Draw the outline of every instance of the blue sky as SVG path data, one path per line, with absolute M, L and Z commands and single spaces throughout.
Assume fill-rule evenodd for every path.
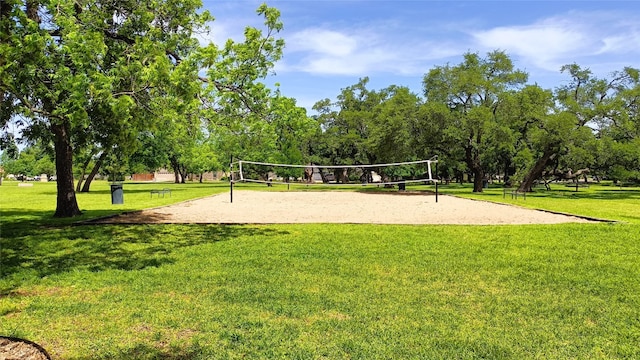
M 402 1 L 345 0 L 339 1 L 278 0 L 265 2 L 280 10 L 285 29 L 279 34 L 286 42 L 283 59 L 275 66 L 275 74 L 266 81 L 269 85 L 278 82 L 283 94 L 297 99 L 299 105 L 310 109 L 315 102 L 327 98 L 334 100 L 341 90 L 366 76 L 370 78 L 369 88 L 377 90 L 392 85 L 408 86 L 416 94 L 422 94 L 421 82 L 425 73 L 435 66 L 460 63 L 462 54 L 469 51 L 483 54 L 496 49 L 505 50 L 515 62 L 516 67 L 529 73 L 529 81 L 550 89 L 567 82 L 567 77 L 559 72 L 560 66 L 574 62 L 590 69 L 598 76 L 605 76 L 626 66 L 640 68 L 640 0 L 618 1 L 446 1 L 424 0 Z M 221 43 L 228 38 L 240 41 L 245 25 L 260 26 L 263 20 L 254 13 L 262 1 L 240 0 L 204 0 L 204 5 L 216 18 L 209 35 L 203 39 Z

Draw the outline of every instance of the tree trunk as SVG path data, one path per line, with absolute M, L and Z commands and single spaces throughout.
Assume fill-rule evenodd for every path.
M 180 173 L 179 164 L 176 157 L 174 156 L 173 155 L 170 159 L 171 167 L 173 168 L 175 181 L 176 184 L 180 183 Z
M 186 183 L 186 179 L 188 175 L 186 172 L 186 170 L 182 175 L 181 183 L 184 184 Z
M 55 123 L 51 125 L 51 129 L 54 135 L 55 159 L 57 182 L 57 202 L 54 217 L 72 217 L 80 215 L 81 212 L 78 206 L 74 189 L 73 166 L 73 150 L 70 142 L 69 123 L 65 121 L 61 124 Z
M 512 175 L 514 175 L 516 170 L 512 163 L 511 159 L 505 159 L 504 164 L 504 175 L 503 182 L 505 187 L 510 187 L 513 185 L 512 180 Z
M 26 14 L 28 18 L 38 23 L 40 23 L 40 17 L 38 13 L 38 9 L 40 5 L 40 0 L 27 0 L 26 3 Z
M 93 156 L 93 151 L 91 154 L 83 164 L 81 168 L 81 171 L 79 179 L 77 183 L 76 190 L 76 192 L 80 192 L 81 190 L 84 179 L 86 172 L 86 170 Z
M 327 183 L 329 182 L 327 178 L 325 173 L 324 173 L 323 169 L 319 168 L 317 168 L 321 177 L 323 183 Z
M 466 161 L 467 165 L 473 174 L 474 178 L 473 180 L 474 184 L 473 192 L 483 192 L 483 181 L 485 173 L 481 166 L 480 161 L 477 154 L 474 154 L 471 146 L 467 146 L 465 150 L 466 156 Z
M 181 183 L 186 183 L 187 177 L 188 175 L 186 166 L 182 165 L 183 166 L 178 165 L 180 176 L 181 174 Z
M 336 173 L 335 171 L 336 179 L 336 183 L 341 183 L 345 184 L 349 183 L 348 172 L 346 168 L 341 168 L 343 169 L 337 169 Z
M 473 192 L 483 192 L 484 186 L 484 171 L 479 167 L 478 167 L 473 170 L 474 180 L 474 187 Z
M 544 170 L 547 166 L 551 160 L 555 158 L 556 154 L 557 153 L 550 148 L 546 148 L 542 156 L 538 159 L 532 168 L 525 176 L 523 180 L 518 189 L 518 191 L 523 192 L 531 192 L 533 184 L 536 180 L 540 178 Z
M 304 178 L 306 183 L 310 183 L 313 182 L 313 178 L 314 168 L 312 167 L 306 167 L 304 170 Z
M 103 150 L 102 154 L 100 156 L 93 167 L 91 172 L 85 181 L 84 185 L 81 191 L 82 192 L 89 192 L 90 186 L 93 179 L 94 179 L 98 172 L 104 160 L 107 156 L 109 152 L 108 150 Z

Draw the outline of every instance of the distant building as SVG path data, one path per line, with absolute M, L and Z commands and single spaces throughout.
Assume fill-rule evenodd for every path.
M 159 169 L 152 173 L 137 173 L 132 175 L 131 179 L 132 181 L 147 182 L 175 182 L 175 172 L 165 169 Z M 219 180 L 225 176 L 225 173 L 221 171 L 215 172 L 207 172 L 203 174 L 203 181 L 214 181 Z M 200 174 L 189 174 L 187 178 L 188 181 L 200 181 Z M 179 174 L 179 181 L 183 180 Z

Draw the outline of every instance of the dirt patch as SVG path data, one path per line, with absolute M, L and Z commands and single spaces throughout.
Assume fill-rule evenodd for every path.
M 33 342 L 21 339 L 9 337 L 0 337 L 0 360 L 50 360 L 50 357 L 43 348 Z
M 423 193 L 406 196 L 391 194 L 352 192 L 311 192 L 237 191 L 233 192 L 233 202 L 230 201 L 230 194 L 226 193 L 160 208 L 146 210 L 100 220 L 99 223 L 210 223 L 243 224 L 306 223 L 360 223 L 383 224 L 462 224 L 485 225 L 508 224 L 550 224 L 574 222 L 590 222 L 589 220 L 577 217 L 482 201 L 464 199 L 451 196 L 439 195 L 437 204 L 435 196 Z

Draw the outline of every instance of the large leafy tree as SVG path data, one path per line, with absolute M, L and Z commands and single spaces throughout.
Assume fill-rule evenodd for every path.
M 380 104 L 381 99 L 379 94 L 372 90 L 367 89 L 369 78 L 362 78 L 358 83 L 342 89 L 335 102 L 326 99 L 315 104 L 314 109 L 320 113 L 319 117 L 332 148 L 328 161 L 337 165 L 343 164 L 370 163 L 373 155 L 368 152 L 367 143 L 371 128 L 371 120 L 374 115 L 374 108 Z
M 269 92 L 264 86 L 253 86 L 253 81 L 264 75 L 280 55 L 282 43 L 271 36 L 282 28 L 278 11 L 262 5 L 258 12 L 265 16 L 268 32 L 267 36 L 257 29 L 248 29 L 245 33 L 247 40 L 243 46 L 235 46 L 231 41 L 222 50 L 213 45 L 200 47 L 193 34 L 204 29 L 205 22 L 212 20 L 208 12 L 200 12 L 201 1 L 197 0 L 174 1 L 166 0 L 89 1 L 79 0 L 9 0 L 2 3 L 0 11 L 0 95 L 3 101 L 0 116 L 1 126 L 19 119 L 26 137 L 53 139 L 58 179 L 56 217 L 68 217 L 80 214 L 73 185 L 73 162 L 74 146 L 100 143 L 103 153 L 108 152 L 119 139 L 130 138 L 122 133 L 153 127 L 152 122 L 162 110 L 162 98 L 166 96 L 172 99 L 169 103 L 183 102 L 189 104 L 198 97 L 200 86 L 192 86 L 194 78 L 203 81 L 207 101 L 215 103 L 216 112 L 233 112 L 240 105 L 244 108 L 261 103 L 259 99 Z M 192 108 L 188 106 L 177 114 L 179 122 L 190 116 Z M 207 76 L 200 76 L 202 70 Z
M 550 139 L 541 129 L 543 125 L 552 121 L 554 106 L 552 91 L 543 89 L 537 85 L 527 85 L 523 89 L 509 93 L 502 99 L 502 103 L 497 112 L 497 120 L 489 136 L 493 138 L 492 142 L 497 145 L 487 151 L 496 173 L 504 174 L 504 183 L 510 186 L 514 184 L 515 180 L 522 180 L 523 174 L 531 168 L 534 159 L 537 145 Z
M 414 159 L 418 154 L 415 138 L 422 129 L 422 125 L 418 121 L 421 101 L 418 96 L 410 92 L 409 88 L 392 85 L 378 91 L 367 89 L 368 78 L 363 78 L 356 84 L 343 89 L 334 103 L 326 99 L 315 104 L 315 108 L 319 113 L 318 120 L 322 125 L 323 132 L 318 136 L 319 141 L 313 141 L 313 152 L 323 163 L 344 164 L 368 164 L 402 162 Z M 373 169 L 386 178 L 393 178 L 410 175 L 410 169 L 388 167 Z M 344 172 L 337 175 L 338 181 L 348 181 L 348 174 Z M 364 167 L 358 175 L 366 174 Z
M 276 163 L 295 164 L 306 164 L 309 160 L 308 144 L 317 133 L 319 129 L 318 124 L 314 119 L 307 116 L 305 109 L 297 106 L 295 99 L 279 95 L 272 100 L 270 107 L 271 109 L 268 120 L 274 131 L 275 141 L 274 153 L 271 154 L 271 161 Z M 276 169 L 278 175 L 287 178 L 301 178 L 303 174 L 303 169 L 299 168 L 290 168 L 286 169 Z
M 366 143 L 370 160 L 380 163 L 402 162 L 407 161 L 415 157 L 415 153 L 412 141 L 412 130 L 418 116 L 420 102 L 419 98 L 406 87 L 392 86 L 379 91 L 380 103 L 374 106 L 371 112 L 369 136 Z
M 463 148 L 459 146 L 454 134 L 457 133 L 457 129 L 449 126 L 455 119 L 454 115 L 449 108 L 446 103 L 434 102 L 426 102 L 419 107 L 417 118 L 411 123 L 411 143 L 418 159 L 428 159 L 435 155 L 438 155 L 438 177 L 448 182 L 452 177 L 462 181 L 466 167 Z
M 527 80 L 527 74 L 522 71 L 515 69 L 511 60 L 506 53 L 499 51 L 492 51 L 484 59 L 475 53 L 465 53 L 463 62 L 455 66 L 438 66 L 428 72 L 424 77 L 423 82 L 424 92 L 427 102 L 445 103 L 453 114 L 446 130 L 449 137 L 451 135 L 464 150 L 464 160 L 474 179 L 474 192 L 482 192 L 483 183 L 487 170 L 487 161 L 486 156 L 487 150 L 495 146 L 491 141 L 497 138 L 489 136 L 495 127 L 496 113 L 507 93 L 520 88 Z
M 635 153 L 627 151 L 627 143 L 633 148 L 635 140 L 634 131 L 637 119 L 638 86 L 638 71 L 629 67 L 612 74 L 611 79 L 596 78 L 589 69 L 583 68 L 576 64 L 564 65 L 561 70 L 569 75 L 570 79 L 567 84 L 557 88 L 555 92 L 555 108 L 552 114 L 542 117 L 532 134 L 532 152 L 534 160 L 523 178 L 519 190 L 530 191 L 534 182 L 542 177 L 545 172 L 551 172 L 557 178 L 571 179 L 586 170 L 591 163 L 606 171 L 612 169 L 617 165 L 633 168 L 637 162 L 629 160 L 627 155 Z M 617 143 L 625 144 L 618 147 Z
M 327 99 L 317 102 L 313 107 L 319 114 L 318 119 L 322 125 L 324 132 L 322 136 L 325 146 L 317 147 L 325 152 L 319 157 L 323 163 L 340 165 L 369 164 L 376 162 L 376 155 L 372 151 L 370 139 L 376 108 L 384 99 L 386 95 L 382 92 L 367 89 L 369 78 L 362 78 L 358 83 L 342 89 L 335 103 Z M 338 181 L 348 181 L 347 173 L 343 172 L 335 175 Z
M 307 116 L 304 108 L 297 106 L 295 99 L 283 96 L 278 91 L 264 100 L 262 110 L 234 116 L 220 115 L 210 118 L 207 131 L 210 141 L 220 163 L 231 158 L 237 159 L 286 164 L 303 164 L 310 160 L 309 143 L 318 130 L 318 123 L 312 118 Z M 257 175 L 266 179 L 269 171 L 273 171 L 284 179 L 302 177 L 302 169 L 286 169 L 282 167 L 260 167 Z
M 627 180 L 640 182 L 640 70 L 632 68 L 626 68 L 621 71 L 614 73 L 613 78 L 617 79 L 615 107 L 621 109 L 613 114 L 617 115 L 608 119 L 599 125 L 597 135 L 601 144 L 599 148 L 593 151 L 596 155 L 595 160 L 598 170 L 608 177 L 614 180 Z
M 418 120 L 421 101 L 416 94 L 410 92 L 409 88 L 392 85 L 377 92 L 380 103 L 374 106 L 371 112 L 372 117 L 369 121 L 369 135 L 365 144 L 371 162 L 380 163 L 387 163 L 404 162 L 417 159 L 420 154 L 416 147 L 413 138 L 418 129 L 416 125 Z M 375 170 L 386 179 L 396 179 L 401 177 L 416 176 L 424 170 L 418 166 L 394 166 L 376 168 Z

